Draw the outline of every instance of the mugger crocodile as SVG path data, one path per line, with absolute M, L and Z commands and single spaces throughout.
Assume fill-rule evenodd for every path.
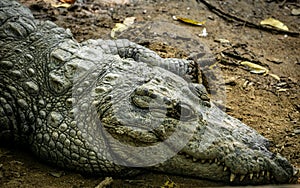
M 84 173 L 107 176 L 121 176 L 132 175 L 151 170 L 237 184 L 293 183 L 299 176 L 299 170 L 295 168 L 283 157 L 268 150 L 268 141 L 254 130 L 217 108 L 210 100 L 203 85 L 188 81 L 190 77 L 195 77 L 197 66 L 195 62 L 191 60 L 161 58 L 153 51 L 124 39 L 116 40 L 89 40 L 80 44 L 74 40 L 70 31 L 61 28 L 49 21 L 41 21 L 35 20 L 29 9 L 12 0 L 0 0 L 0 9 L 0 136 L 1 142 L 13 141 L 24 144 L 37 156 L 43 160 L 60 167 L 75 170 Z

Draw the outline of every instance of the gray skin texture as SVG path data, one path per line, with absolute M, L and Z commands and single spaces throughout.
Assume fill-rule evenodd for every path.
M 268 151 L 268 141 L 254 130 L 217 108 L 210 100 L 203 85 L 190 82 L 191 75 L 195 74 L 195 61 L 179 59 L 162 59 L 155 52 L 124 39 L 116 40 L 89 40 L 80 44 L 74 40 L 69 30 L 63 29 L 48 21 L 43 22 L 34 19 L 30 11 L 18 3 L 10 0 L 1 0 L 0 6 L 0 138 L 2 142 L 12 140 L 26 145 L 37 156 L 43 160 L 61 167 L 95 175 L 127 176 L 150 170 L 226 182 L 234 184 L 253 184 L 288 183 L 297 179 L 299 172 L 284 158 Z

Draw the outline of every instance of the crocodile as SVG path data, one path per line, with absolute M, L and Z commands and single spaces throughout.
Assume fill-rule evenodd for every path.
M 154 171 L 234 184 L 253 184 L 286 183 L 295 182 L 299 176 L 299 170 L 291 165 L 286 158 L 269 150 L 270 142 L 253 129 L 219 109 L 211 100 L 204 86 L 194 81 L 199 73 L 198 68 L 201 58 L 197 61 L 189 59 L 162 58 L 154 51 L 125 39 L 111 40 L 92 39 L 79 43 L 74 39 L 70 30 L 62 28 L 50 21 L 35 20 L 30 10 L 14 0 L 0 0 L 0 7 L 0 125 L 0 143 L 18 143 L 29 148 L 32 153 L 47 163 L 63 168 L 87 174 L 102 176 L 127 176 Z

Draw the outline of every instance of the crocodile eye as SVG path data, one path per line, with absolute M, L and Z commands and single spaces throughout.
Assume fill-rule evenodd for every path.
M 181 118 L 185 119 L 185 120 L 190 119 L 195 116 L 194 115 L 194 114 L 190 107 L 191 106 L 189 106 L 186 104 L 181 104 Z
M 195 113 L 194 112 L 188 104 L 184 103 L 180 103 L 176 105 L 176 110 L 179 115 L 179 119 L 185 121 L 187 121 L 193 119 L 195 117 Z

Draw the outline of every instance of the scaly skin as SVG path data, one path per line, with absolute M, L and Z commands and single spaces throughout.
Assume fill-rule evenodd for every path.
M 97 175 L 112 175 L 119 176 L 136 174 L 146 169 L 219 181 L 243 184 L 287 183 L 299 177 L 299 171 L 292 167 L 289 162 L 278 154 L 271 153 L 268 149 L 268 141 L 254 130 L 220 110 L 210 101 L 203 86 L 199 84 L 187 82 L 195 70 L 194 62 L 180 59 L 162 59 L 155 52 L 124 39 L 111 41 L 97 40 L 89 40 L 80 44 L 73 39 L 71 33 L 48 21 L 44 22 L 36 21 L 28 9 L 13 1 L 3 0 L 0 3 L 0 64 L 1 68 L 0 73 L 0 137 L 2 141 L 12 140 L 28 145 L 32 152 L 42 159 L 57 166 Z

